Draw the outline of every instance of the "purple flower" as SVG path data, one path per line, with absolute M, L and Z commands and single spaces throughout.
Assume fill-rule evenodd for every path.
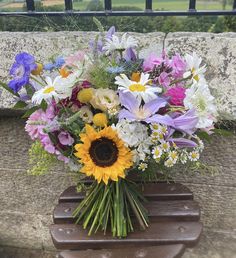
M 21 53 L 16 55 L 15 59 L 15 63 L 12 66 L 10 72 L 10 74 L 13 78 L 14 79 L 10 81 L 8 85 L 16 94 L 21 88 L 29 83 L 30 73 L 37 68 L 37 66 L 35 62 L 35 58 L 31 55 L 25 52 L 23 52 Z
M 64 132 L 60 132 L 58 136 L 59 142 L 63 145 L 68 146 L 66 145 L 71 146 L 74 142 L 74 140 L 68 132 L 62 131 Z
M 142 121 L 147 122 L 149 118 L 153 116 L 160 108 L 164 107 L 168 103 L 165 99 L 157 97 L 157 98 L 147 103 L 146 103 L 142 106 L 140 106 L 140 100 L 136 99 L 130 92 L 123 93 L 125 92 L 119 92 L 119 96 L 121 104 L 121 105 L 125 107 L 125 109 L 122 109 L 119 113 L 119 120 L 123 119 L 127 119 L 130 121 Z M 168 119 L 168 117 L 159 115 L 161 117 L 160 121 L 167 119 Z
M 124 59 L 125 57 L 126 62 L 132 61 L 136 61 L 137 59 L 137 57 L 133 49 L 132 48 L 128 48 L 126 51 L 125 55 Z
M 111 26 L 107 32 L 106 37 L 108 39 L 112 39 L 112 37 L 115 33 L 116 32 L 115 27 L 116 26 L 112 26 L 112 28 Z

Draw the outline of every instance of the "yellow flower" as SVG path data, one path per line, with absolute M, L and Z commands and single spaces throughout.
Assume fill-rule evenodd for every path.
M 102 113 L 98 113 L 93 116 L 93 121 L 94 125 L 98 126 L 99 127 L 104 127 L 106 126 L 108 121 L 107 122 L 107 118 L 106 114 Z
M 93 90 L 90 88 L 86 88 L 81 90 L 80 90 L 78 94 L 77 95 L 77 99 L 82 103 L 87 103 L 92 99 L 93 95 Z
M 59 72 L 61 76 L 61 77 L 66 78 L 70 75 L 70 72 L 65 68 L 61 68 L 59 71 Z
M 43 69 L 43 65 L 40 63 L 36 63 L 37 67 L 35 70 L 34 70 L 30 72 L 34 75 L 40 75 Z
M 80 134 L 80 138 L 83 143 L 74 145 L 76 151 L 74 155 L 81 160 L 80 161 L 83 165 L 81 172 L 86 174 L 88 176 L 94 176 L 99 184 L 102 180 L 106 185 L 109 179 L 114 181 L 118 181 L 118 177 L 125 178 L 125 170 L 129 168 L 133 165 L 132 158 L 132 154 L 129 148 L 125 146 L 123 141 L 119 138 L 116 132 L 110 127 L 106 127 L 98 132 L 90 125 L 86 124 L 85 128 L 86 132 Z
M 140 80 L 141 75 L 140 72 L 134 72 L 133 74 L 132 72 L 131 80 L 137 82 L 141 81 Z

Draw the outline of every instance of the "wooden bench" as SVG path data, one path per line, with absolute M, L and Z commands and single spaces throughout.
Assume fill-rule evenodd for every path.
M 73 211 L 84 197 L 84 193 L 77 193 L 75 187 L 70 187 L 61 194 L 58 205 L 55 208 L 53 216 L 55 224 L 50 227 L 51 236 L 55 246 L 57 249 L 66 250 L 61 252 L 57 257 L 64 258 L 136 258 L 168 258 L 181 257 L 186 247 L 197 245 L 202 229 L 202 225 L 199 221 L 200 217 L 200 209 L 198 203 L 194 201 L 192 192 L 186 187 L 177 183 L 146 183 L 143 188 L 144 196 L 150 201 L 145 205 L 148 210 L 150 219 L 150 227 L 145 231 L 137 230 L 129 235 L 127 239 L 120 239 L 112 238 L 110 234 L 105 235 L 102 233 L 98 233 L 89 237 L 86 231 L 82 229 L 80 225 L 75 225 L 73 216 L 72 215 Z

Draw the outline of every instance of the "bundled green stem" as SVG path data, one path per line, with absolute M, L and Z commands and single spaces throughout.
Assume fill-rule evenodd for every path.
M 144 230 L 148 227 L 148 217 L 147 212 L 142 203 L 146 201 L 142 195 L 138 190 L 136 184 L 125 179 L 121 179 L 117 182 L 110 181 L 108 184 L 94 182 L 85 198 L 79 205 L 74 212 L 73 215 L 76 219 L 76 223 L 82 223 L 84 229 L 89 229 L 88 235 L 95 233 L 99 230 L 102 230 L 106 235 L 107 228 L 110 226 L 113 237 L 117 237 L 121 238 L 127 236 L 127 234 L 134 231 L 134 227 L 131 218 L 131 214 L 136 217 L 141 229 Z

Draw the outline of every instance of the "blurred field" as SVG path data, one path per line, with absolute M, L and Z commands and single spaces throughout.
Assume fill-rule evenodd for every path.
M 187 10 L 189 1 L 187 0 L 153 0 L 153 9 L 174 10 Z M 112 3 L 113 7 L 126 6 L 143 9 L 145 8 L 145 0 L 113 0 Z M 4 9 L 6 11 L 14 11 L 18 10 L 18 11 L 22 10 L 23 6 L 24 6 L 24 2 L 14 2 L 11 0 L 0 0 L 0 11 Z M 220 1 L 211 1 L 197 1 L 197 10 L 222 10 L 222 5 Z M 41 3 L 43 7 L 56 6 L 60 7 L 58 9 L 63 9 L 64 4 L 64 0 L 42 0 Z M 73 4 L 75 10 L 86 10 L 88 5 L 91 0 L 86 0 L 80 1 L 76 0 Z M 227 5 L 225 9 L 231 9 L 231 6 Z

